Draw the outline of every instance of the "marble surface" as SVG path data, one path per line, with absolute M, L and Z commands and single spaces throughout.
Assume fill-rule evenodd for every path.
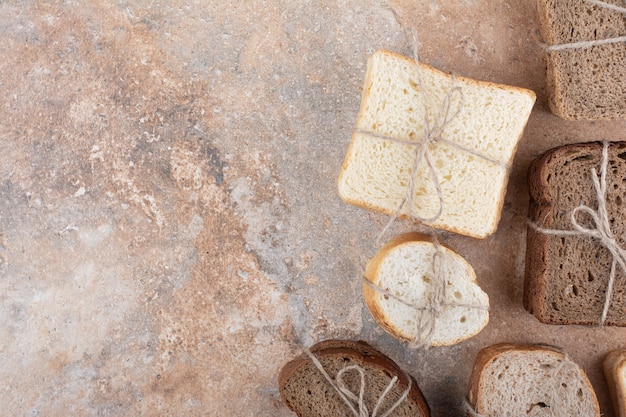
M 417 378 L 435 416 L 460 416 L 474 357 L 482 347 L 499 342 L 547 343 L 563 347 L 589 374 L 606 417 L 614 416 L 600 364 L 609 350 L 626 347 L 626 329 L 542 325 L 521 307 L 528 195 L 524 176 L 531 160 L 545 150 L 561 144 L 601 139 L 625 140 L 625 121 L 571 122 L 552 116 L 547 109 L 542 53 L 534 2 L 509 0 L 417 1 L 210 1 L 60 2 L 0 1 L 0 380 L 2 416 L 132 416 L 141 415 L 230 416 L 292 416 L 280 401 L 276 378 L 281 366 L 311 343 L 330 338 L 364 339 L 390 356 Z M 447 233 L 441 239 L 475 266 L 479 284 L 491 297 L 491 322 L 478 336 L 454 346 L 413 352 L 378 327 L 363 304 L 360 277 L 365 263 L 376 251 L 375 239 L 388 218 L 346 205 L 337 197 L 336 180 L 356 120 L 367 56 L 379 48 L 410 55 L 412 47 L 404 27 L 418 30 L 421 60 L 449 73 L 533 89 L 538 98 L 515 159 L 499 230 L 484 241 Z M 422 229 L 406 221 L 397 221 L 391 233 Z

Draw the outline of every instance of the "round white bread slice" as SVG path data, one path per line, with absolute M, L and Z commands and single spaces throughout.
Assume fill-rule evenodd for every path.
M 470 380 L 468 399 L 473 412 L 483 417 L 524 416 L 544 417 L 561 416 L 600 417 L 600 410 L 595 393 L 584 371 L 566 357 L 564 353 L 543 345 L 497 344 L 481 350 L 477 356 Z
M 626 349 L 621 349 L 610 352 L 607 356 L 603 364 L 605 374 L 608 384 L 613 402 L 616 416 L 621 417 L 626 417 Z
M 478 286 L 472 266 L 460 256 L 446 247 L 439 245 L 441 271 L 438 280 L 433 269 L 433 258 L 438 250 L 426 235 L 411 233 L 397 237 L 385 245 L 369 262 L 365 272 L 365 282 L 363 288 L 364 299 L 374 319 L 388 332 L 400 340 L 411 341 L 431 346 L 452 345 L 476 335 L 487 325 L 489 318 L 489 300 L 487 294 Z M 426 330 L 418 330 L 419 326 L 425 324 L 432 327 Z M 439 295 L 441 303 L 432 303 Z

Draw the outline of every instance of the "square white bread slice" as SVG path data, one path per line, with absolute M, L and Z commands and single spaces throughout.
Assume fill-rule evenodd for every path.
M 421 91 L 417 66 L 413 60 L 387 51 L 378 51 L 369 57 L 358 120 L 338 180 L 339 195 L 347 203 L 392 215 L 396 213 L 405 197 L 412 173 L 415 148 L 424 140 L 425 108 L 422 93 L 426 94 L 429 125 L 434 127 L 441 104 L 452 87 L 460 87 L 463 93 L 451 95 L 450 117 L 460 106 L 460 112 L 443 130 L 441 137 L 476 153 L 471 153 L 441 141 L 431 142 L 428 151 L 437 173 L 443 195 L 443 211 L 437 219 L 427 224 L 437 228 L 479 238 L 487 237 L 497 229 L 509 175 L 507 167 L 511 164 L 519 142 L 535 101 L 535 93 L 525 89 L 452 76 L 421 63 L 419 71 L 425 91 Z M 412 212 L 423 218 L 435 217 L 439 209 L 439 197 L 426 163 L 421 163 L 415 175 L 415 181 Z M 409 211 L 405 205 L 400 213 L 400 217 L 408 217 Z M 372 132 L 385 138 L 374 137 L 359 131 Z M 412 142 L 417 145 L 396 142 L 386 138 Z
M 468 401 L 474 412 L 484 417 L 521 416 L 549 417 L 560 416 L 600 417 L 600 410 L 595 393 L 584 371 L 560 352 L 552 348 L 540 345 L 498 344 L 482 349 L 478 354 L 471 374 Z
M 626 417 L 626 349 L 620 349 L 610 352 L 607 356 L 603 364 L 606 377 L 614 406 L 615 415 L 618 417 Z
M 369 262 L 364 277 L 371 285 L 365 282 L 363 288 L 364 299 L 374 319 L 389 333 L 400 340 L 423 342 L 430 346 L 452 345 L 469 338 L 480 332 L 489 321 L 489 300 L 487 294 L 478 286 L 473 268 L 467 261 L 451 250 L 440 245 L 440 266 L 443 272 L 444 289 L 438 316 L 426 316 L 433 313 L 423 311 L 422 308 L 429 308 L 438 288 L 433 267 L 433 258 L 437 250 L 427 236 L 414 233 L 409 233 L 395 238 L 385 245 Z M 432 333 L 426 340 L 420 340 L 427 332 L 418 333 L 418 323 L 431 323 L 434 318 Z

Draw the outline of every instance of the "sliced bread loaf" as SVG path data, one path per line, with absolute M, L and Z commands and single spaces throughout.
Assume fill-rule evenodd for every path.
M 373 317 L 385 330 L 398 339 L 415 343 L 417 347 L 449 345 L 455 344 L 480 332 L 489 321 L 489 297 L 478 286 L 473 268 L 460 256 L 451 250 L 441 245 L 435 246 L 427 236 L 413 233 L 399 236 L 388 243 L 371 259 L 366 268 L 363 290 L 364 299 Z
M 499 221 L 508 179 L 508 170 L 535 100 L 535 94 L 528 90 L 452 76 L 420 63 L 419 72 L 414 60 L 386 51 L 378 51 L 369 58 L 360 110 L 354 133 L 338 179 L 338 191 L 342 199 L 351 204 L 393 215 L 402 207 L 399 213 L 401 217 L 413 217 L 435 227 L 474 237 L 484 238 L 495 231 Z M 425 139 L 425 121 L 427 117 L 431 135 L 437 137 L 426 147 L 434 172 L 430 170 L 424 158 L 416 165 L 416 153 Z M 414 193 L 407 200 L 407 192 L 411 188 Z M 448 95 L 452 88 L 456 93 Z M 442 106 L 448 100 L 449 107 Z
M 610 352 L 607 356 L 603 364 L 605 374 L 613 402 L 616 416 L 619 417 L 626 417 L 626 349 L 620 349 Z
M 524 298 L 525 307 L 544 323 L 557 324 L 597 324 L 601 321 L 608 289 L 613 257 L 610 251 L 599 239 L 580 234 L 549 233 L 541 230 L 574 231 L 571 215 L 576 206 L 584 205 L 594 210 L 598 209 L 598 196 L 592 180 L 592 168 L 600 173 L 603 147 L 602 143 L 594 142 L 562 146 L 548 151 L 531 163 L 528 175 L 530 199 L 529 216 L 532 224 L 528 227 Z M 626 177 L 626 142 L 615 142 L 608 146 L 605 197 L 608 221 L 613 238 L 620 247 L 626 247 L 626 187 L 624 181 Z M 614 284 L 604 324 L 626 326 L 626 276 L 621 268 L 617 265 Z M 580 213 L 574 217 L 582 226 L 592 229 L 597 228 L 588 214 Z
M 472 411 L 467 415 L 479 415 L 483 417 L 520 416 L 563 416 L 600 417 L 600 410 L 595 393 L 584 371 L 559 351 L 543 346 L 508 344 L 498 344 L 481 350 L 477 356 L 470 379 L 468 399 Z
M 364 380 L 363 403 L 368 411 L 366 415 L 374 415 L 375 408 L 377 416 L 429 417 L 429 409 L 416 381 L 401 370 L 396 363 L 364 342 L 356 342 L 340 340 L 329 340 L 317 344 L 310 348 L 310 352 L 319 362 L 325 372 L 333 379 L 333 383 L 338 384 L 337 375 L 345 367 L 358 367 L 363 370 Z M 354 413 L 308 355 L 304 354 L 284 365 L 278 377 L 281 397 L 288 407 L 301 417 L 335 417 L 354 416 Z M 350 369 L 341 379 L 347 388 L 358 397 L 361 387 L 361 377 L 355 369 Z M 397 379 L 388 394 L 382 395 L 395 376 Z M 376 404 L 382 396 L 383 400 L 377 409 Z M 405 399 L 401 399 L 408 387 L 408 393 Z M 358 411 L 357 400 L 352 405 Z M 390 408 L 397 403 L 397 408 Z
M 549 46 L 546 53 L 547 83 L 550 110 L 555 114 L 566 119 L 585 119 L 589 120 L 626 118 L 626 41 L 591 46 L 560 49 L 551 49 L 550 46 L 561 45 L 587 41 L 597 41 L 626 36 L 626 13 L 599 5 L 589 0 L 538 0 L 540 29 L 543 39 Z M 605 0 L 605 3 L 617 5 L 625 9 L 623 2 L 615 0 Z

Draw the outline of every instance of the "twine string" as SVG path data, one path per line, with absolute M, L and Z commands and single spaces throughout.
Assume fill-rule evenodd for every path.
M 589 41 L 584 41 L 561 44 L 549 46 L 545 49 L 548 51 L 556 51 L 568 49 L 580 49 L 607 44 L 626 42 L 626 36 L 620 36 L 611 38 Z M 615 11 L 626 14 L 626 8 L 622 7 L 598 0 L 584 0 L 601 8 Z
M 606 177 L 608 169 L 608 152 L 609 142 L 603 142 L 600 177 L 594 167 L 591 171 L 591 175 L 598 205 L 597 211 L 582 204 L 573 209 L 569 216 L 574 230 L 563 230 L 543 228 L 533 221 L 529 223 L 532 228 L 538 232 L 549 235 L 564 236 L 585 236 L 597 239 L 601 245 L 609 251 L 612 257 L 612 262 L 602 312 L 599 322 L 600 326 L 604 326 L 610 306 L 616 274 L 617 265 L 626 273 L 626 251 L 619 244 L 611 231 L 606 197 L 607 185 Z M 586 227 L 579 223 L 577 217 L 578 213 L 584 213 L 592 219 L 594 227 Z
M 550 415 L 554 417 L 562 416 L 565 409 L 563 401 L 566 397 L 559 393 L 559 390 L 563 385 L 568 383 L 568 375 L 573 371 L 578 372 L 578 366 L 570 359 L 568 355 L 564 353 L 563 359 L 555 368 L 551 378 L 545 380 L 544 389 L 547 394 L 547 405 Z
M 389 383 L 378 399 L 373 410 L 371 416 L 364 401 L 365 391 L 367 387 L 365 379 L 365 369 L 357 365 L 350 365 L 346 366 L 339 371 L 334 380 L 324 368 L 319 360 L 308 348 L 304 351 L 316 367 L 334 389 L 347 406 L 355 417 L 377 417 L 379 409 L 386 397 L 396 384 L 398 380 L 398 376 L 393 376 Z M 410 377 L 406 375 L 408 382 L 407 386 L 400 397 L 380 417 L 389 417 L 392 412 L 406 400 L 411 389 L 412 381 Z M 351 371 L 359 372 L 360 382 L 358 395 L 351 391 L 344 380 L 344 375 Z

